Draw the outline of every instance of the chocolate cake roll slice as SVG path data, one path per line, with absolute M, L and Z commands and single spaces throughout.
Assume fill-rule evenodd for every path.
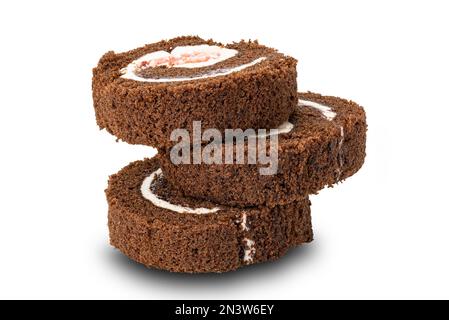
M 179 164 L 173 164 L 170 151 L 159 150 L 162 170 L 168 182 L 187 196 L 191 196 L 223 204 L 244 207 L 252 205 L 262 205 L 270 207 L 290 203 L 345 179 L 356 173 L 364 163 L 367 125 L 363 108 L 348 100 L 311 93 L 301 93 L 299 97 L 299 102 L 289 121 L 279 129 L 278 141 L 277 170 L 274 175 L 261 175 L 261 168 L 267 165 L 258 160 L 252 164 L 220 163 L 205 164 L 207 163 L 195 164 L 192 160 Z M 224 156 L 226 144 L 221 144 L 218 150 Z M 245 157 L 249 154 L 250 146 L 245 144 Z M 234 160 L 237 159 L 234 149 Z
M 244 209 L 221 206 L 205 201 L 186 198 L 170 188 L 161 172 L 157 159 L 149 159 L 132 163 L 110 178 L 106 193 L 109 206 L 109 227 L 111 244 L 130 258 L 147 266 L 176 272 L 197 273 L 231 271 L 243 266 L 277 259 L 286 253 L 290 248 L 312 241 L 313 236 L 312 232 L 309 199 L 305 198 L 283 206 L 268 207 L 255 207 Z
M 196 37 L 181 37 L 156 43 L 123 53 L 108 52 L 100 60 L 97 67 L 93 71 L 93 100 L 98 125 L 124 141 L 133 144 L 142 144 L 161 148 L 171 146 L 170 135 L 174 129 L 187 129 L 192 132 L 193 121 L 201 121 L 202 128 L 213 128 L 222 131 L 231 128 L 274 128 L 286 121 L 295 108 L 296 102 L 297 83 L 296 60 L 255 42 L 242 42 L 225 45 Z

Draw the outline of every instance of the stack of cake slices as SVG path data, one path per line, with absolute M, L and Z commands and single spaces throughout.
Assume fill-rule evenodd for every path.
M 296 60 L 255 42 L 240 42 L 225 45 L 196 37 L 181 37 L 144 46 L 125 53 L 108 52 L 100 60 L 93 73 L 93 100 L 98 125 L 125 142 L 156 147 L 159 154 L 154 158 L 134 162 L 110 177 L 106 193 L 109 206 L 108 222 L 111 244 L 130 258 L 147 266 L 177 272 L 198 273 L 231 271 L 243 266 L 274 260 L 281 257 L 291 248 L 312 241 L 313 237 L 309 196 L 356 173 L 364 163 L 367 125 L 364 110 L 354 102 L 313 93 L 298 93 L 297 84 Z M 229 132 L 243 132 L 243 139 L 227 139 Z M 262 155 L 276 155 L 269 164 Z M 197 155 L 204 155 L 209 151 L 210 157 L 202 158 Z M 272 167 L 270 173 L 264 172 L 268 165 Z M 253 144 L 253 140 L 266 142 Z M 207 131 L 214 134 L 201 135 Z

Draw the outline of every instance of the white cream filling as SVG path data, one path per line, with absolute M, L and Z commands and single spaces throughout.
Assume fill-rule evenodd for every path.
M 238 54 L 237 50 L 219 47 L 220 46 L 200 45 L 196 45 L 194 46 L 179 46 L 172 50 L 171 53 L 164 51 L 157 51 L 149 53 L 131 62 L 125 69 L 134 72 L 144 63 L 147 65 L 142 69 L 163 66 L 171 68 L 199 68 L 213 65 L 233 57 Z
M 261 57 L 249 63 L 238 66 L 232 68 L 228 68 L 218 69 L 208 73 L 192 77 L 173 77 L 153 79 L 151 78 L 144 78 L 139 76 L 135 74 L 134 70 L 135 69 L 131 70 L 127 67 L 121 71 L 125 73 L 120 77 L 127 79 L 144 82 L 158 83 L 173 82 L 191 81 L 209 78 L 224 76 L 237 72 L 238 72 L 255 65 L 265 60 L 267 57 Z
M 292 131 L 294 127 L 294 125 L 288 121 L 286 121 L 277 128 L 279 134 L 283 134 L 288 133 Z
M 187 207 L 176 205 L 164 200 L 159 198 L 151 189 L 153 183 L 157 176 L 162 176 L 162 170 L 158 169 L 149 176 L 145 178 L 141 186 L 141 192 L 143 197 L 151 202 L 156 206 L 165 209 L 175 212 L 179 213 L 202 214 L 217 213 L 220 209 L 219 207 L 210 209 L 206 208 L 195 208 L 195 209 Z
M 165 51 L 158 51 L 147 54 L 133 61 L 126 67 L 121 70 L 122 74 L 122 78 L 138 81 L 159 83 L 166 82 L 171 82 L 190 81 L 202 79 L 229 75 L 255 65 L 266 59 L 266 57 L 261 57 L 249 63 L 231 68 L 223 68 L 211 71 L 206 73 L 191 77 L 183 77 L 149 78 L 140 77 L 135 73 L 139 68 L 144 69 L 161 66 L 172 68 L 185 68 L 189 69 L 206 67 L 211 66 L 235 56 L 239 53 L 237 50 L 203 44 L 204 45 L 184 46 L 179 46 L 173 49 L 170 53 Z
M 308 106 L 316 109 L 320 111 L 323 116 L 324 117 L 328 120 L 331 121 L 335 118 L 337 114 L 330 107 L 311 101 L 303 100 L 299 99 L 299 105 L 302 106 Z
M 253 262 L 254 257 L 256 253 L 255 244 L 256 243 L 252 240 L 247 238 L 244 238 L 243 241 L 245 244 L 244 255 L 243 260 L 245 263 L 249 263 Z
M 276 135 L 284 134 L 288 133 L 292 131 L 294 127 L 294 125 L 288 121 L 286 121 L 277 128 L 273 130 L 274 129 L 272 129 L 265 133 L 259 133 L 255 135 L 250 135 L 249 137 L 253 138 L 256 137 L 259 139 L 268 137 Z
M 240 222 L 240 226 L 243 232 L 244 231 L 249 231 L 249 227 L 247 221 L 247 214 L 244 212 L 242 215 Z

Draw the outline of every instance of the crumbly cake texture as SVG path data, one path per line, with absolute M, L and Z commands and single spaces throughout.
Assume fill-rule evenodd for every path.
M 353 102 L 339 98 L 310 93 L 300 93 L 299 98 L 303 100 L 312 101 L 330 107 L 335 116 L 333 120 L 326 119 L 320 111 L 308 106 L 298 106 L 289 121 L 295 126 L 291 133 L 279 135 L 279 169 L 276 175 L 260 175 L 259 171 L 260 165 L 214 164 L 186 164 L 174 165 L 170 160 L 169 151 L 159 150 L 161 166 L 165 176 L 173 188 L 180 190 L 185 195 L 208 200 L 216 203 L 242 207 L 257 205 L 262 205 L 270 207 L 286 204 L 317 192 L 326 186 L 330 186 L 351 176 L 357 172 L 364 164 L 367 126 L 364 109 Z
M 312 241 L 313 237 L 310 212 L 310 203 L 307 197 L 283 206 L 267 207 L 253 207 L 245 209 L 221 206 L 217 213 L 203 214 L 194 214 L 178 213 L 156 206 L 142 196 L 141 187 L 143 180 L 160 167 L 157 158 L 132 163 L 110 178 L 106 193 L 109 206 L 108 222 L 110 235 L 110 243 L 131 259 L 150 267 L 177 272 L 190 273 L 223 272 L 234 270 L 242 266 L 274 260 L 282 256 L 291 248 Z M 163 199 L 172 203 L 198 207 L 212 208 L 217 206 L 210 202 L 183 197 L 177 190 L 171 190 L 162 175 L 154 186 L 153 192 Z
M 275 128 L 287 120 L 296 106 L 297 79 L 296 60 L 255 42 L 241 42 L 225 45 L 196 37 L 181 37 L 152 44 L 124 53 L 107 52 L 100 60 L 93 72 L 93 98 L 97 124 L 120 139 L 128 143 L 148 145 L 160 148 L 167 147 L 174 144 L 170 140 L 170 134 L 174 129 L 185 128 L 192 132 L 193 121 L 202 121 L 202 129 L 215 128 L 221 130 L 239 128 Z M 215 70 L 229 68 L 242 65 L 261 57 L 266 59 L 246 69 L 223 76 L 188 81 L 155 83 L 138 81 L 122 78 L 121 70 L 133 61 L 148 53 L 161 50 L 169 52 L 177 46 L 199 45 L 201 44 L 216 45 L 239 51 L 237 55 L 214 65 L 195 69 L 158 67 L 145 70 L 141 76 L 157 78 L 174 77 L 191 77 L 197 74 L 206 74 Z

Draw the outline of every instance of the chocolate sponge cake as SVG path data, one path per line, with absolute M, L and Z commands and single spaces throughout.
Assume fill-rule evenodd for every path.
M 276 175 L 261 175 L 259 171 L 261 164 L 173 164 L 170 158 L 170 151 L 160 150 L 161 167 L 167 180 L 174 189 L 181 190 L 185 196 L 192 196 L 217 203 L 242 207 L 262 205 L 272 207 L 287 204 L 319 191 L 326 186 L 334 184 L 349 177 L 358 171 L 364 162 L 367 125 L 364 110 L 354 102 L 338 98 L 311 93 L 301 93 L 299 97 L 299 104 L 289 119 L 289 131 L 279 135 L 278 168 Z
M 255 41 L 243 41 L 225 44 L 188 35 L 151 44 L 123 53 L 107 52 L 93 69 L 92 90 L 97 125 L 125 142 L 156 147 L 159 154 L 152 159 L 134 162 L 110 177 L 106 192 L 110 243 L 128 257 L 148 267 L 186 273 L 227 272 L 245 266 L 278 259 L 291 248 L 313 241 L 309 195 L 354 175 L 364 165 L 367 125 L 364 109 L 352 101 L 313 93 L 297 93 L 296 60 Z
M 200 120 L 203 128 L 214 128 L 222 131 L 235 128 L 276 128 L 288 119 L 296 105 L 297 79 L 296 60 L 255 42 L 241 42 L 225 45 L 196 37 L 180 37 L 171 40 L 155 43 L 124 53 L 107 52 L 100 60 L 97 67 L 93 71 L 93 100 L 98 125 L 122 140 L 132 144 L 140 144 L 163 148 L 172 145 L 169 134 L 176 129 L 186 129 L 192 132 L 192 123 Z
M 210 202 L 188 198 L 170 188 L 161 172 L 157 158 L 132 163 L 110 178 L 106 193 L 109 206 L 110 243 L 132 259 L 147 266 L 176 272 L 197 273 L 230 271 L 246 265 L 277 259 L 286 253 L 288 249 L 311 241 L 313 236 L 311 227 L 310 204 L 308 198 L 299 199 L 286 205 L 279 205 L 272 208 L 264 207 L 252 207 L 243 209 L 226 206 L 218 206 Z

